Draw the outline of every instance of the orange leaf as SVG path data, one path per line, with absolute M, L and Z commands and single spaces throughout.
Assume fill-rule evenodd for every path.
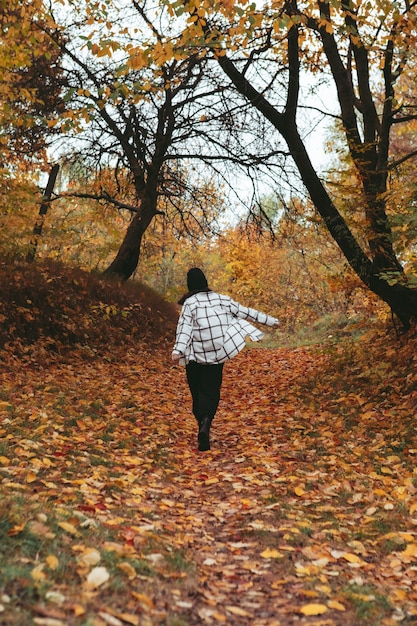
M 37 480 L 37 475 L 35 472 L 31 471 L 30 470 L 27 474 L 25 479 L 27 483 L 31 483 Z
M 238 616 L 247 617 L 251 617 L 251 614 L 244 610 L 239 607 L 233 606 L 226 606 L 225 608 L 227 612 L 231 613 Z
M 117 567 L 121 570 L 128 576 L 129 580 L 133 580 L 136 576 L 136 572 L 132 565 L 130 563 L 126 562 L 120 562 Z
M 412 543 L 408 544 L 405 550 L 401 552 L 402 557 L 403 556 L 412 557 L 416 557 L 417 555 L 417 543 Z

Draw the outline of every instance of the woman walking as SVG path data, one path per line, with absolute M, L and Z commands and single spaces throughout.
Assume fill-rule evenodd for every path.
M 203 451 L 210 450 L 210 428 L 219 404 L 224 363 L 238 354 L 244 348 L 246 335 L 253 341 L 261 340 L 264 333 L 245 320 L 249 320 L 270 326 L 275 326 L 279 324 L 277 319 L 251 308 L 244 307 L 227 296 L 210 290 L 206 277 L 200 268 L 191 268 L 187 274 L 187 284 L 188 292 L 178 301 L 182 306 L 177 328 L 176 339 L 172 354 L 172 360 L 186 366 L 187 380 L 192 398 L 192 411 L 199 425 L 198 438 L 198 450 Z

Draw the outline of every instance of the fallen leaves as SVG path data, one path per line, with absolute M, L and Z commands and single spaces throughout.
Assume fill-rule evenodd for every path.
M 300 613 L 307 616 L 313 616 L 320 615 L 327 612 L 329 608 L 325 605 L 317 603 L 311 603 L 305 605 L 300 608 Z
M 265 559 L 271 559 L 284 558 L 285 555 L 281 552 L 275 549 L 269 549 L 269 548 L 264 550 L 264 551 L 260 553 L 260 556 Z
M 97 566 L 92 569 L 89 573 L 86 580 L 83 585 L 86 590 L 92 590 L 96 589 L 101 586 L 109 580 L 110 575 L 106 568 L 101 566 Z
M 226 367 L 221 407 L 213 425 L 213 450 L 203 455 L 196 452 L 196 432 L 183 370 L 170 366 L 167 353 L 144 351 L 120 352 L 115 360 L 54 365 L 42 372 L 42 381 L 30 367 L 2 374 L 3 394 L 11 400 L 0 411 L 1 438 L 0 477 L 3 500 L 0 510 L 19 575 L 4 584 L 1 612 L 9 616 L 18 610 L 19 585 L 32 585 L 42 597 L 42 614 L 34 619 L 79 625 L 96 620 L 112 625 L 161 623 L 170 619 L 192 624 L 286 625 L 295 620 L 308 624 L 356 625 L 363 603 L 374 624 L 412 616 L 417 597 L 417 490 L 415 466 L 415 433 L 407 402 L 403 406 L 396 395 L 394 422 L 388 397 L 370 396 L 368 388 L 338 389 L 346 377 L 324 353 L 306 350 L 247 350 Z M 24 510 L 12 505 L 23 496 Z

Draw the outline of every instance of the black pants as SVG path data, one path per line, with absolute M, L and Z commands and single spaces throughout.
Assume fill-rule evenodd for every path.
M 218 407 L 220 396 L 220 391 L 222 382 L 223 364 L 201 364 L 191 360 L 186 367 L 187 379 L 192 397 L 192 410 L 194 415 L 199 423 L 206 417 L 213 419 Z

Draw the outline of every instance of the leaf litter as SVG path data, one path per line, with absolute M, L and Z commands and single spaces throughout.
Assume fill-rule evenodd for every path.
M 1 525 L 0 622 L 16 626 L 30 623 L 57 626 L 228 624 L 267 626 L 310 624 L 317 626 L 415 623 L 417 616 L 417 475 L 415 339 L 399 341 L 394 360 L 382 335 L 373 344 L 287 349 L 249 349 L 226 365 L 221 404 L 212 428 L 212 451 L 199 453 L 196 447 L 196 431 L 183 369 L 171 364 L 167 347 L 113 347 L 111 358 L 77 359 L 76 348 L 72 359 L 40 365 L 30 359 L 7 363 L 1 372 L 0 441 Z

